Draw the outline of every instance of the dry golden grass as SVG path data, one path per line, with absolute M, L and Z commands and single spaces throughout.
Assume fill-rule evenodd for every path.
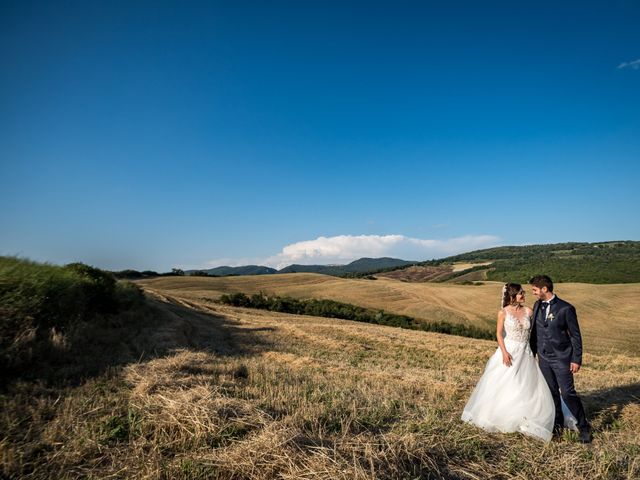
M 494 329 L 502 284 L 495 282 L 487 282 L 483 285 L 463 285 L 432 283 L 409 283 L 386 278 L 376 280 L 358 279 L 348 279 L 313 273 L 293 273 L 288 274 L 220 277 L 163 277 L 136 282 L 150 289 L 176 295 L 196 301 L 218 298 L 223 293 L 242 292 L 250 294 L 261 291 L 276 295 L 288 295 L 298 298 L 324 298 L 411 316 L 419 319 L 448 321 L 475 325 L 483 328 Z M 573 283 L 557 284 L 555 291 L 558 295 L 576 306 L 583 337 L 584 351 L 594 353 L 617 353 L 640 355 L 640 284 L 598 285 Z M 528 293 L 527 300 L 529 305 L 533 304 L 534 298 Z
M 490 265 L 494 262 L 490 261 L 488 262 L 469 263 L 467 262 L 454 262 L 452 266 L 453 266 L 453 272 L 457 272 L 469 269 L 477 266 L 486 265 Z
M 4 476 L 38 478 L 128 478 L 301 479 L 457 478 L 630 479 L 640 477 L 640 405 L 640 358 L 617 354 L 601 355 L 586 353 L 576 384 L 594 428 L 594 444 L 582 446 L 570 435 L 548 444 L 517 434 L 488 434 L 460 421 L 461 410 L 496 346 L 495 342 L 339 320 L 244 309 L 194 300 L 191 291 L 173 294 L 150 292 L 154 312 L 152 325 L 136 335 L 145 335 L 145 350 L 155 345 L 153 354 L 131 353 L 134 360 L 75 387 L 63 390 L 17 382 L 2 400 L 0 451 Z

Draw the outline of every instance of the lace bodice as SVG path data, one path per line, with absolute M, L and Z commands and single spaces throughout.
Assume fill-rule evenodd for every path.
M 505 340 L 511 340 L 521 342 L 528 342 L 531 326 L 531 318 L 526 312 L 517 317 L 512 314 L 506 307 L 504 310 L 506 315 L 504 323 L 505 336 Z

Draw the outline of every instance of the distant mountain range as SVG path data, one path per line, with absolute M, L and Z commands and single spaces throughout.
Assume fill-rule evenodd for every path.
M 430 261 L 410 261 L 388 257 L 374 258 L 364 257 L 345 265 L 305 265 L 293 264 L 278 270 L 269 267 L 253 265 L 233 267 L 225 266 L 204 270 L 186 270 L 185 275 L 252 275 L 309 272 L 345 277 L 360 277 L 376 274 L 411 282 L 452 282 L 487 280 L 525 282 L 535 274 L 544 273 L 549 275 L 557 282 L 610 283 L 631 283 L 640 282 L 640 241 L 608 241 L 591 243 L 583 242 L 574 242 L 520 246 L 505 246 L 479 250 Z
M 185 270 L 185 275 L 201 275 L 216 276 L 239 275 L 254 275 L 284 273 L 298 273 L 302 272 L 315 273 L 319 273 L 337 276 L 347 276 L 351 274 L 364 274 L 368 272 L 379 271 L 383 269 L 392 269 L 417 264 L 417 261 L 408 261 L 389 257 L 373 258 L 363 257 L 348 264 L 342 265 L 307 265 L 293 264 L 279 270 L 264 266 L 252 265 L 232 267 L 230 266 L 221 266 L 209 269 L 199 270 Z
M 245 266 L 239 266 L 235 267 L 227 266 L 221 266 L 209 269 L 201 270 L 185 270 L 185 274 L 190 275 L 197 273 L 205 273 L 211 276 L 241 275 L 256 275 L 278 273 L 278 270 L 270 267 L 254 265 L 247 265 Z

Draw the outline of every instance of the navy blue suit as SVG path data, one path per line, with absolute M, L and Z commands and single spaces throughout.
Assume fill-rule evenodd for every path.
M 561 406 L 560 394 L 569 409 L 577 420 L 578 427 L 581 431 L 590 428 L 582 403 L 575 390 L 573 376 L 570 370 L 570 363 L 582 364 L 582 340 L 575 307 L 569 303 L 555 296 L 548 305 L 548 316 L 545 320 L 540 299 L 534 304 L 533 315 L 534 319 L 530 339 L 531 351 L 538 356 L 539 366 L 550 389 L 554 400 L 556 414 L 555 423 L 556 427 L 563 427 L 564 421 Z

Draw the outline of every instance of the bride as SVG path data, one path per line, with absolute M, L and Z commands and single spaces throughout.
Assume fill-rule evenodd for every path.
M 503 288 L 502 309 L 498 312 L 497 329 L 497 339 L 499 347 L 488 361 L 483 374 L 472 393 L 463 411 L 461 419 L 466 422 L 472 423 L 490 432 L 521 432 L 548 442 L 552 439 L 555 414 L 554 402 L 548 386 L 530 348 L 529 339 L 532 323 L 532 310 L 524 305 L 525 294 L 520 284 L 508 282 Z M 573 429 L 576 421 L 563 402 L 562 407 L 565 419 L 565 425 Z

